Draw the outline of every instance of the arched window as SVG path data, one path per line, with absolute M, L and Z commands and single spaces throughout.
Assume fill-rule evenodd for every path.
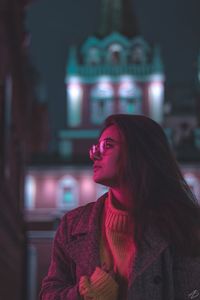
M 60 180 L 58 184 L 58 209 L 67 210 L 67 211 L 73 209 L 77 207 L 79 203 L 78 200 L 78 182 L 74 177 L 70 176 L 66 176 Z
M 147 60 L 146 54 L 143 47 L 142 46 L 138 44 L 139 45 L 135 45 L 132 50 L 132 54 L 131 57 L 132 63 L 137 64 L 147 63 L 146 62 L 146 58 Z
M 87 64 L 91 65 L 95 65 L 100 64 L 101 60 L 99 49 L 95 47 L 91 47 L 88 52 L 87 55 Z
M 122 51 L 123 49 L 121 45 L 119 44 L 113 44 L 109 46 L 108 50 L 107 59 L 108 63 L 115 64 L 121 64 L 123 61 L 123 51 Z
M 130 48 L 130 55 L 131 63 L 136 64 L 144 64 L 148 62 L 150 53 L 150 48 L 149 46 L 144 39 L 140 37 L 136 37 L 135 39 L 134 37 L 131 43 L 132 44 Z
M 118 93 L 120 101 L 120 112 L 124 113 L 133 114 L 142 114 L 142 93 L 140 89 L 135 85 L 131 82 L 126 81 L 122 83 L 121 83 L 119 87 Z
M 104 82 L 97 84 L 91 91 L 91 122 L 94 124 L 100 125 L 108 115 L 112 114 L 114 109 L 113 105 L 113 101 L 114 93 L 113 88 L 111 84 L 106 82 Z

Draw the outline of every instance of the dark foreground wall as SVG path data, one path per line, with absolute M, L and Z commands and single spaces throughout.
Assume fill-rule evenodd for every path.
M 26 268 L 25 249 L 25 237 L 23 228 L 22 219 L 19 214 L 19 213 L 15 208 L 16 199 L 14 199 L 9 191 L 6 191 L 5 186 L 1 187 L 0 194 L 0 299 L 5 300 L 13 300 L 11 299 L 19 300 L 26 299 L 26 279 L 25 272 Z
M 44 150 L 43 144 L 39 142 L 43 140 L 42 132 L 38 133 L 38 128 L 44 128 L 40 122 L 43 119 L 40 114 L 41 110 L 33 91 L 33 71 L 29 63 L 27 46 L 28 36 L 24 24 L 27 2 L 26 0 L 0 0 L 0 300 L 29 300 L 26 296 L 27 282 L 27 276 L 26 267 L 27 263 L 26 254 L 26 238 L 23 216 L 24 170 L 33 151 L 39 151 L 41 144 Z M 37 123 L 37 128 L 33 125 Z

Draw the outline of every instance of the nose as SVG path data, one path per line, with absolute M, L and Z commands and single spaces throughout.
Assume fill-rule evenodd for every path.
M 93 145 L 91 149 L 90 150 L 89 155 L 90 153 L 90 159 L 94 161 L 96 160 L 100 160 L 102 155 L 101 156 L 101 152 L 99 148 L 99 147 L 98 143 L 97 145 Z
M 96 152 L 92 155 L 92 159 L 93 161 L 97 160 L 101 160 L 102 157 L 101 156 L 99 150 L 98 153 Z

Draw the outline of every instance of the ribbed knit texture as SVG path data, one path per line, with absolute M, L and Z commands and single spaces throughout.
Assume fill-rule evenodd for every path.
M 131 217 L 127 211 L 117 209 L 113 206 L 112 201 L 112 195 L 110 192 L 108 198 L 105 203 L 104 219 L 102 223 L 104 232 L 103 238 L 101 242 L 100 248 L 100 252 L 102 264 L 104 264 L 107 266 L 108 270 L 112 268 L 116 274 L 120 276 L 123 280 L 127 281 L 132 263 L 134 259 L 136 250 L 135 245 L 133 239 L 133 225 L 131 221 Z
M 89 298 L 93 300 L 117 300 L 118 294 L 118 285 L 112 277 L 107 273 L 97 266 L 96 268 L 90 279 L 86 276 L 82 276 L 79 283 L 79 290 L 80 294 L 85 298 L 83 299 L 87 299 Z
M 85 276 L 81 277 L 79 284 L 79 292 L 86 300 L 89 297 L 94 300 L 115 300 L 119 299 L 121 300 L 126 299 L 126 295 L 129 273 L 131 269 L 136 250 L 133 240 L 133 225 L 131 221 L 131 217 L 127 211 L 120 210 L 115 208 L 112 203 L 112 195 L 110 192 L 105 202 L 104 211 L 102 218 L 102 235 L 100 243 L 100 253 L 102 268 L 97 267 L 91 277 L 89 278 Z M 114 273 L 118 281 L 116 282 L 108 272 Z M 118 282 L 120 285 L 120 289 L 118 289 Z

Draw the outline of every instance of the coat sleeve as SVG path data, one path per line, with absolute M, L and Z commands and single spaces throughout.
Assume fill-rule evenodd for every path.
M 75 279 L 75 267 L 73 261 L 67 255 L 65 250 L 64 252 L 66 242 L 67 234 L 67 221 L 63 218 L 57 230 L 54 240 L 53 244 L 51 261 L 47 276 L 43 280 L 39 298 L 41 300 L 77 300 L 82 299 L 78 292 L 78 285 Z
M 187 300 L 191 299 L 200 300 L 200 257 L 193 258 L 189 257 L 177 257 L 174 261 L 174 284 L 175 300 Z

